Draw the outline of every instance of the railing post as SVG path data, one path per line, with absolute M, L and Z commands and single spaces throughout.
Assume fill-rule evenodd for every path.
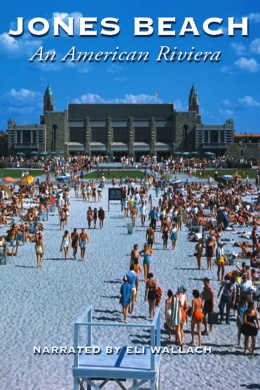
M 88 346 L 92 346 L 92 325 L 89 324 L 92 322 L 92 306 L 91 306 L 88 312 L 87 316 L 89 325 L 88 326 Z
M 78 357 L 79 352 L 78 348 L 79 340 L 79 325 L 76 323 L 74 323 L 74 348 L 75 352 L 74 359 L 74 367 L 78 367 L 79 355 Z
M 155 326 L 153 325 L 151 325 L 151 347 L 154 348 L 155 346 Z M 151 353 L 151 370 L 154 370 L 155 368 L 155 353 L 152 353 L 152 350 Z

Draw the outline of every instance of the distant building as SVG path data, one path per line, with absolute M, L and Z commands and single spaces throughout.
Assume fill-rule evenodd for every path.
M 9 153 L 34 150 L 39 151 L 74 153 L 80 152 L 90 154 L 101 154 L 118 157 L 129 155 L 137 158 L 144 154 L 150 154 L 160 156 L 169 155 L 175 152 L 210 151 L 223 155 L 226 151 L 228 144 L 234 142 L 234 122 L 228 119 L 224 125 L 204 125 L 199 114 L 199 98 L 194 84 L 191 89 L 188 100 L 188 110 L 182 112 L 176 111 L 173 104 L 68 104 L 67 109 L 58 113 L 54 109 L 54 96 L 49 84 L 44 94 L 43 111 L 40 120 L 40 125 L 17 125 L 12 119 L 8 123 L 8 143 Z

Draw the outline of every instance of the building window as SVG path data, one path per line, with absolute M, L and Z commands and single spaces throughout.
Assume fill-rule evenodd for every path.
M 148 143 L 150 142 L 150 128 L 148 127 L 136 127 L 135 130 L 135 142 L 139 142 Z
M 244 155 L 244 151 L 245 150 L 241 149 L 241 157 L 245 156 Z
M 214 143 L 218 143 L 218 130 L 215 130 L 211 131 L 211 142 Z
M 223 143 L 225 142 L 225 132 L 224 131 L 220 131 L 220 142 Z
M 98 142 L 103 143 L 105 144 L 107 140 L 106 129 L 105 127 L 92 127 L 92 142 Z
M 209 131 L 207 130 L 205 130 L 205 143 L 209 143 Z
M 127 127 L 115 127 L 113 130 L 114 135 L 113 136 L 114 142 L 117 142 L 128 143 L 128 134 L 129 132 Z
M 57 130 L 57 125 L 55 124 L 53 125 L 52 134 L 52 151 L 56 152 L 56 146 Z
M 158 126 L 157 131 L 157 142 L 168 143 L 172 142 L 171 141 L 171 128 L 163 127 L 159 128 Z
M 187 139 L 189 126 L 186 124 L 183 126 L 183 137 L 185 148 L 187 147 Z
M 29 130 L 23 130 L 23 143 L 30 143 L 31 141 L 31 131 Z
M 21 143 L 21 132 L 19 131 L 17 131 L 17 143 Z
M 33 143 L 36 143 L 37 141 L 37 132 L 35 131 L 32 132 L 33 138 Z
M 70 142 L 77 142 L 83 144 L 85 143 L 85 133 L 86 133 L 84 128 L 82 127 L 72 127 L 74 128 L 70 128 Z

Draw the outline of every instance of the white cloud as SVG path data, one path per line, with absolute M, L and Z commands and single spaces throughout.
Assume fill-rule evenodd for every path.
M 228 66 L 224 66 L 220 68 L 220 71 L 223 73 L 232 73 L 232 67 Z
M 114 73 L 118 72 L 123 68 L 119 65 L 117 64 L 113 64 L 107 68 L 107 72 L 110 73 Z
M 231 104 L 231 102 L 229 100 L 225 99 L 222 101 L 222 104 L 226 106 L 230 106 Z
M 11 89 L 9 93 L 8 94 L 14 98 L 20 100 L 20 99 L 31 98 L 35 98 L 38 93 L 36 93 L 30 90 L 21 88 L 19 91 L 14 90 L 16 89 Z
M 254 97 L 249 96 L 245 96 L 245 97 L 238 100 L 240 104 L 241 104 L 248 107 L 260 107 L 260 102 L 257 101 L 252 98 Z
M 235 66 L 240 69 L 250 72 L 256 72 L 259 70 L 259 66 L 257 62 L 254 58 L 248 59 L 247 59 L 244 57 L 241 58 L 235 62 Z
M 141 94 L 137 95 L 127 94 L 123 98 L 105 99 L 100 96 L 96 94 L 94 94 L 88 93 L 72 100 L 72 103 L 77 103 L 77 104 L 81 103 L 90 104 L 106 104 L 108 103 L 113 104 L 111 103 L 118 104 L 129 104 L 148 103 L 156 103 L 157 101 L 156 97 L 151 95 Z M 158 102 L 161 103 L 161 99 L 158 99 Z
M 232 43 L 231 46 L 233 49 L 236 55 L 245 55 L 246 53 L 246 47 L 243 43 L 239 42 L 241 43 L 237 42 L 239 43 Z
M 31 56 L 34 53 L 35 49 L 40 47 L 43 41 L 39 40 L 35 40 L 29 39 L 25 36 L 22 37 L 18 39 L 16 39 L 10 36 L 6 33 L 4 33 L 0 35 L 0 56 L 4 56 L 8 58 L 15 58 L 27 56 Z
M 187 111 L 187 104 L 183 104 L 180 100 L 175 100 L 174 103 L 174 109 L 177 111 L 181 111 L 179 112 L 186 111 Z
M 260 21 L 260 13 L 250 13 L 248 17 L 250 21 L 257 23 L 259 23 Z
M 257 38 L 251 42 L 250 45 L 250 51 L 253 53 L 260 54 L 260 39 L 258 38 Z
M 219 113 L 223 116 L 225 117 L 233 115 L 233 111 L 232 110 L 224 109 L 226 110 L 219 109 Z

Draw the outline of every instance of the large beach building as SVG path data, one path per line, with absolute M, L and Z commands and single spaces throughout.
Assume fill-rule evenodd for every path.
M 155 155 L 159 158 L 165 155 L 169 155 L 175 152 L 187 152 L 198 151 L 202 153 L 210 151 L 220 155 L 226 154 L 230 145 L 234 145 L 234 123 L 231 118 L 221 125 L 208 125 L 203 123 L 199 110 L 199 98 L 194 84 L 189 93 L 187 111 L 176 111 L 174 103 L 168 104 L 69 104 L 64 111 L 58 112 L 54 110 L 54 96 L 49 85 L 44 93 L 43 112 L 40 119 L 40 124 L 24 125 L 19 125 L 13 120 L 8 121 L 8 150 L 10 155 L 19 152 L 62 152 L 67 154 L 86 153 L 90 155 L 101 154 L 119 158 L 124 155 L 129 155 L 137 158 L 145 153 Z

